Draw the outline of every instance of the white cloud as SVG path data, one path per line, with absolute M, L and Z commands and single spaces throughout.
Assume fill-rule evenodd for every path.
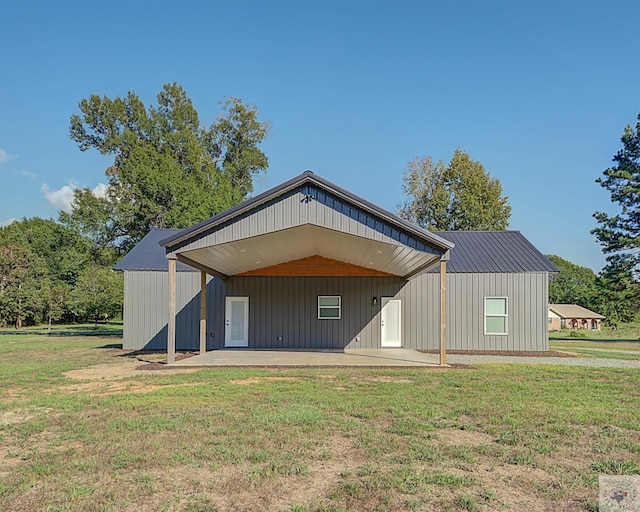
M 0 165 L 2 165 L 6 163 L 10 160 L 16 158 L 16 155 L 11 155 L 7 153 L 4 149 L 0 149 Z
M 70 181 L 69 184 L 64 186 L 57 190 L 51 190 L 47 184 L 42 184 L 41 190 L 48 202 L 55 208 L 65 212 L 70 213 L 72 209 L 72 205 L 75 190 L 78 189 L 78 184 L 74 181 Z M 98 198 L 102 198 L 106 197 L 107 185 L 100 183 L 92 189 L 92 193 Z
M 20 171 L 19 172 L 20 175 L 33 179 L 37 178 L 37 175 L 34 173 L 24 170 Z
M 18 219 L 14 218 L 10 218 L 2 221 L 0 221 L 0 227 L 4 227 L 9 225 L 13 223 L 14 222 L 19 222 Z
M 106 198 L 108 186 L 107 185 L 103 183 L 99 183 L 96 187 L 92 189 L 92 194 L 98 198 Z
M 72 210 L 71 206 L 74 196 L 74 191 L 77 187 L 77 183 L 71 182 L 67 185 L 66 185 L 57 190 L 51 190 L 47 184 L 41 185 L 41 190 L 48 202 L 55 208 L 68 213 Z

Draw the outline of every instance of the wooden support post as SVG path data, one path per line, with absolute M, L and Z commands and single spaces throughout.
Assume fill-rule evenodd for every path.
M 200 303 L 200 354 L 206 353 L 207 329 L 206 315 L 207 301 L 206 285 L 207 273 L 201 270 L 201 280 Z
M 440 263 L 440 336 L 440 365 L 445 367 L 446 363 L 446 260 L 441 260 Z
M 176 325 L 176 259 L 168 259 L 168 281 L 169 305 L 168 318 L 167 341 L 167 364 L 175 363 L 176 337 L 175 329 Z

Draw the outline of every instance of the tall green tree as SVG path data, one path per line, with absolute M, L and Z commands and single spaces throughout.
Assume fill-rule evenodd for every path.
M 638 260 L 627 254 L 608 256 L 608 263 L 599 275 L 597 281 L 599 295 L 600 307 L 598 311 L 606 317 L 605 321 L 614 328 L 620 323 L 626 323 L 634 321 L 638 316 L 640 309 L 640 287 L 634 274 L 634 270 Z
M 79 274 L 91 257 L 89 240 L 74 230 L 52 220 L 34 217 L 15 222 L 0 229 L 0 245 L 14 244 L 26 247 L 34 254 L 44 259 L 51 282 L 69 287 L 73 287 Z
M 549 302 L 560 304 L 577 304 L 600 313 L 601 306 L 597 284 L 597 275 L 592 269 L 577 265 L 556 255 L 547 255 L 546 257 L 559 269 L 559 273 L 551 278 L 549 285 Z
M 94 321 L 96 329 L 99 319 L 107 319 L 121 312 L 123 301 L 123 276 L 107 268 L 95 265 L 91 265 L 86 267 L 80 275 L 76 286 L 71 293 L 69 300 L 70 309 L 80 318 L 90 318 Z
M 61 319 L 65 313 L 67 304 L 68 288 L 54 284 L 48 291 L 45 298 L 44 309 L 45 315 L 48 322 L 48 329 L 51 331 L 52 323 Z
M 635 129 L 628 124 L 621 137 L 622 147 L 613 158 L 614 165 L 603 172 L 604 176 L 597 179 L 598 183 L 610 193 L 611 200 L 619 209 L 618 213 L 612 215 L 599 211 L 594 212 L 594 216 L 599 225 L 592 231 L 607 257 L 608 265 L 613 267 L 628 268 L 630 264 L 632 270 L 636 270 L 640 262 L 640 113 Z
M 416 158 L 410 162 L 404 172 L 403 189 L 405 200 L 398 211 L 400 216 L 430 230 L 503 230 L 507 228 L 511 213 L 511 207 L 506 196 L 502 196 L 502 187 L 500 181 L 489 174 L 480 162 L 472 160 L 468 154 L 458 149 L 447 166 L 441 161 L 434 164 L 431 157 Z
M 638 268 L 640 264 L 640 113 L 635 128 L 629 125 L 625 129 L 621 137 L 622 147 L 613 157 L 614 165 L 603 171 L 603 177 L 597 178 L 597 182 L 610 193 L 611 200 L 619 209 L 617 213 L 611 215 L 605 212 L 595 211 L 594 216 L 599 225 L 592 231 L 606 256 L 607 263 L 599 277 L 599 282 L 603 299 L 604 313 L 614 326 L 619 322 L 631 321 L 640 309 L 640 285 L 638 281 Z
M 12 244 L 0 245 L 0 323 L 6 325 L 13 325 L 19 330 L 25 323 L 34 324 L 42 321 L 45 308 L 46 297 L 49 293 L 50 283 L 48 278 L 46 264 L 43 259 L 36 255 L 26 247 Z
M 79 103 L 80 113 L 70 116 L 70 135 L 82 151 L 96 148 L 101 154 L 114 156 L 113 164 L 107 169 L 108 185 L 106 198 L 94 198 L 88 189 L 76 191 L 71 214 L 61 213 L 60 220 L 92 238 L 99 250 L 113 250 L 116 256 L 127 251 L 152 228 L 181 228 L 189 226 L 236 204 L 252 192 L 254 175 L 267 169 L 268 159 L 258 146 L 268 136 L 268 123 L 259 121 L 257 108 L 233 97 L 221 103 L 222 113 L 210 127 L 201 127 L 198 114 L 182 87 L 174 83 L 164 85 L 157 97 L 157 105 L 147 107 L 133 91 L 125 97 L 112 99 L 93 95 Z

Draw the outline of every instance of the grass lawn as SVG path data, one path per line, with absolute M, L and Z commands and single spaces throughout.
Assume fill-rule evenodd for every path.
M 621 324 L 615 329 L 604 324 L 601 331 L 595 331 L 582 329 L 578 330 L 573 330 L 565 329 L 561 331 L 552 331 L 548 334 L 551 340 L 567 340 L 576 339 L 597 340 L 603 342 L 610 342 L 631 341 L 640 342 L 640 322 L 629 323 Z
M 592 340 L 578 340 L 574 339 L 568 339 L 558 340 L 550 339 L 549 349 L 574 353 L 579 356 L 629 360 L 640 360 L 640 341 Z
M 501 510 L 556 511 L 597 510 L 598 474 L 640 474 L 640 371 L 633 370 L 521 365 L 486 365 L 464 369 L 215 369 L 152 371 L 136 370 L 142 362 L 114 347 L 113 338 L 18 336 L 0 336 L 0 511 L 65 510 L 99 511 L 212 510 L 308 512 L 423 510 L 428 511 L 488 511 Z
M 96 330 L 94 323 L 65 324 L 61 325 L 53 324 L 50 330 L 47 324 L 25 327 L 19 330 L 10 327 L 0 328 L 0 335 L 27 335 L 34 334 L 47 335 L 51 334 L 56 336 L 89 334 L 90 335 L 122 335 L 123 325 L 123 321 L 110 321 L 107 323 L 98 323 Z

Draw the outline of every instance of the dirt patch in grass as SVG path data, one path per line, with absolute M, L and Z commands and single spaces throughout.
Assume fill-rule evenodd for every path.
M 378 377 L 368 377 L 362 378 L 352 377 L 352 381 L 353 380 L 360 382 L 373 382 L 394 383 L 413 383 L 414 381 L 410 379 L 406 378 L 402 378 L 390 376 L 380 376 Z
M 294 377 L 278 376 L 272 377 L 251 377 L 246 379 L 236 380 L 232 380 L 228 383 L 239 385 L 260 384 L 260 383 L 269 382 L 283 381 L 298 382 L 302 379 Z
M 122 361 L 116 364 L 101 364 L 85 368 L 73 370 L 63 373 L 66 377 L 79 380 L 92 380 L 107 379 L 111 380 L 118 379 L 125 379 L 141 375 L 140 365 L 138 360 L 132 361 Z M 197 368 L 182 368 L 178 370 L 182 373 L 190 373 L 200 370 Z M 144 374 L 154 373 L 154 370 L 145 370 Z M 163 368 L 159 368 L 156 372 L 159 373 Z
M 38 410 L 28 409 L 19 409 L 4 412 L 0 416 L 0 425 L 6 426 L 7 425 L 12 425 L 22 423 L 30 420 L 34 418 L 41 413 L 46 413 L 47 411 L 42 409 Z
M 4 448 L 0 447 L 0 478 L 7 476 L 12 470 L 22 462 L 21 458 L 15 457 L 15 453 L 16 447 L 8 447 Z
M 198 383 L 172 384 L 158 385 L 148 384 L 137 382 L 124 382 L 120 380 L 111 381 L 97 380 L 85 382 L 67 386 L 62 386 L 58 389 L 65 392 L 74 393 L 81 393 L 91 395 L 109 395 L 131 393 L 147 393 L 162 389 L 198 385 Z
M 470 430 L 455 429 L 452 428 L 448 429 L 438 429 L 436 437 L 438 441 L 447 446 L 459 446 L 463 445 L 471 447 L 475 447 L 487 444 L 491 444 L 494 440 L 494 438 L 486 433 Z

